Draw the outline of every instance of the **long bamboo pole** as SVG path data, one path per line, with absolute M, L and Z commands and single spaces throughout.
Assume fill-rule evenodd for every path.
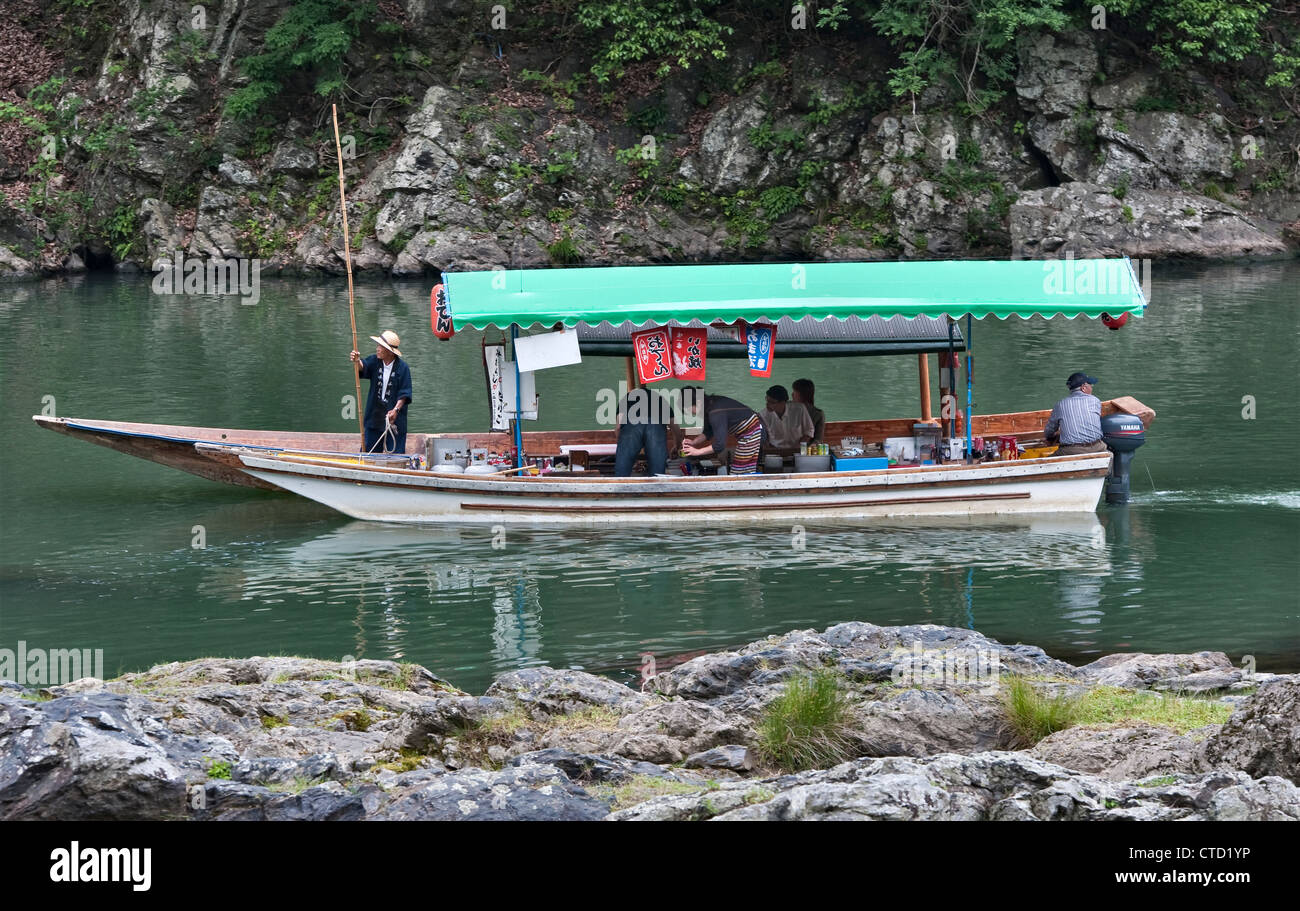
M 338 164 L 339 186 L 346 270 L 347 274 L 349 308 L 351 327 L 352 350 L 357 351 L 357 335 L 355 317 L 353 280 L 350 262 L 350 236 L 347 217 L 343 161 L 337 115 L 337 106 L 332 104 L 333 124 Z M 365 440 L 359 372 L 356 364 L 352 364 L 352 370 L 355 383 L 358 426 L 361 437 L 361 450 L 365 449 Z

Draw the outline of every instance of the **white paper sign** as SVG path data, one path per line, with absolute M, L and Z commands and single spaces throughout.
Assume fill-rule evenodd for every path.
M 504 379 L 505 345 L 486 345 L 483 349 L 484 360 L 491 416 L 490 428 L 495 431 L 509 429 L 509 412 L 513 412 L 513 398 L 507 408 Z
M 525 420 L 537 420 L 538 409 L 535 376 L 532 372 L 520 372 L 519 377 L 519 402 L 523 414 L 516 414 L 516 396 L 515 367 L 514 362 L 507 361 L 502 364 L 502 385 L 506 418 L 519 418 Z
M 572 329 L 559 332 L 550 332 L 514 339 L 514 348 L 520 371 L 527 372 L 580 363 L 581 359 L 577 331 Z

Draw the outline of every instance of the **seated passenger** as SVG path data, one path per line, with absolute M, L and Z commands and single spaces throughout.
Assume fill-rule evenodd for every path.
M 813 381 L 806 379 L 797 379 L 792 385 L 793 402 L 802 404 L 806 407 L 813 422 L 814 432 L 812 442 L 825 442 L 824 436 L 826 419 L 824 411 L 814 405 L 815 390 Z
M 766 409 L 759 414 L 767 434 L 769 448 L 785 454 L 798 451 L 801 443 L 813 441 L 814 424 L 807 410 L 802 404 L 789 401 L 789 394 L 783 386 L 775 385 L 768 389 L 766 395 Z

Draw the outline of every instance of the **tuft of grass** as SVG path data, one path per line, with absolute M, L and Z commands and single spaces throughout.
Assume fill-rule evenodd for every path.
M 403 691 L 410 690 L 417 678 L 417 665 L 403 662 L 398 664 L 398 670 L 394 676 L 376 672 L 368 668 L 357 670 L 355 676 L 356 682 L 392 690 Z
M 851 756 L 851 717 L 849 700 L 842 691 L 840 678 L 834 672 L 823 669 L 806 676 L 790 679 L 782 695 L 767 706 L 758 725 L 758 751 L 774 766 L 790 771 L 825 768 L 838 764 Z
M 332 717 L 343 722 L 348 730 L 366 732 L 374 722 L 374 717 L 365 709 L 345 711 Z
M 1018 746 L 1028 748 L 1052 733 L 1075 725 L 1126 726 L 1142 723 L 1162 726 L 1184 735 L 1201 728 L 1226 723 L 1233 710 L 1233 706 L 1213 700 L 1110 687 L 1095 687 L 1078 696 L 1059 695 L 1050 699 L 1042 694 L 1026 679 L 1013 676 L 1003 692 L 1003 703 Z
M 1090 690 L 1078 699 L 1076 723 L 1085 724 L 1125 725 L 1139 722 L 1163 726 L 1182 734 L 1210 725 L 1220 725 L 1226 722 L 1232 713 L 1234 706 L 1209 699 L 1161 694 L 1148 691 L 1129 690 L 1112 687 L 1098 687 Z
M 1079 710 L 1079 699 L 1061 694 L 1050 698 L 1043 695 L 1028 681 L 1020 677 L 1012 676 L 1003 691 L 1002 699 L 1008 722 L 1017 745 L 1023 748 L 1030 748 L 1049 735 L 1075 725 Z
M 380 763 L 377 767 L 400 773 L 412 771 L 420 767 L 422 760 L 426 758 L 425 754 L 409 748 L 402 748 L 399 753 L 399 759 Z
M 545 246 L 552 263 L 558 265 L 568 265 L 580 261 L 581 255 L 568 233 Z
M 287 725 L 289 723 L 286 717 L 268 714 L 261 717 L 261 723 L 264 728 L 268 730 Z
M 611 812 L 631 807 L 657 797 L 668 795 L 685 795 L 703 790 L 705 786 L 648 775 L 637 775 L 620 785 L 595 785 L 588 789 L 599 799 L 610 800 Z
M 1152 788 L 1175 784 L 1178 780 L 1177 776 L 1169 775 L 1143 781 L 1137 783 L 1137 787 L 1148 788 Z

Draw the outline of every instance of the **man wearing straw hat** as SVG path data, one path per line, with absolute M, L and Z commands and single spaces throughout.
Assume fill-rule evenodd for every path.
M 413 398 L 410 369 L 401 357 L 399 336 L 391 330 L 385 330 L 381 335 L 370 337 L 377 343 L 376 354 L 362 359 L 356 350 L 350 353 L 351 360 L 358 365 L 359 377 L 371 380 L 364 416 L 364 452 L 404 453 L 407 433 L 407 407 Z

